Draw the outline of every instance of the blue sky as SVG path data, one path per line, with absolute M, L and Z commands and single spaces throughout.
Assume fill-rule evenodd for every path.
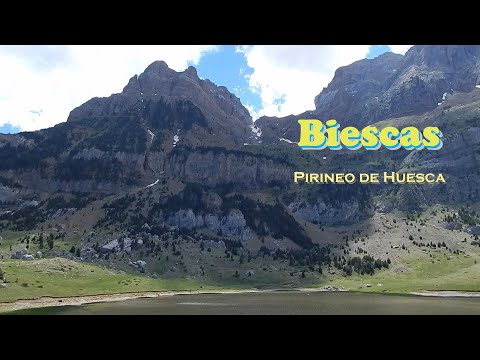
M 209 79 L 218 85 L 225 86 L 238 97 L 249 110 L 254 120 L 261 116 L 284 116 L 314 109 L 313 99 L 331 80 L 337 68 L 364 58 L 373 58 L 388 51 L 404 54 L 411 45 L 362 45 L 270 46 L 264 45 L 242 46 L 227 45 L 221 46 L 160 46 L 89 46 L 85 45 L 59 46 L 10 46 L 0 45 L 0 133 L 9 133 L 42 129 L 66 121 L 70 111 L 93 97 L 101 97 L 120 92 L 133 74 L 139 74 L 154 60 L 164 60 L 174 70 L 183 71 L 190 65 L 196 66 L 199 77 Z
M 392 51 L 388 45 L 372 45 L 371 47 L 370 45 L 369 51 L 366 57 L 366 58 L 371 59 L 376 57 L 386 52 Z
M 243 104 L 251 106 L 255 109 L 260 109 L 261 105 L 261 101 L 260 97 L 249 89 L 247 77 L 251 75 L 254 70 L 248 66 L 244 55 L 236 50 L 236 46 L 232 45 L 226 45 L 220 47 L 217 51 L 206 54 L 200 61 L 196 67 L 198 75 L 202 78 L 211 80 L 214 84 L 225 86 L 238 97 L 240 98 Z
M 5 124 L 0 126 L 0 133 L 3 134 L 12 134 L 17 133 L 21 131 L 21 129 L 20 127 L 12 126 L 11 124 L 7 123 Z

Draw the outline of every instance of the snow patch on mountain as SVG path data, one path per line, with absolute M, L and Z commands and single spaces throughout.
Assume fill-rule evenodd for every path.
M 280 141 L 282 141 L 292 144 L 297 144 L 297 142 L 294 142 L 288 139 L 283 138 L 279 138 Z

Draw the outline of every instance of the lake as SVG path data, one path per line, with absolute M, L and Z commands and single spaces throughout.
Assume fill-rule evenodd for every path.
M 298 315 L 305 314 L 321 314 L 325 315 L 338 314 L 344 315 L 353 314 L 480 314 L 480 298 L 463 298 L 427 297 L 404 295 L 395 295 L 342 292 L 277 292 L 233 294 L 210 294 L 169 296 L 155 299 L 141 299 L 118 302 L 89 304 L 78 306 L 67 306 L 17 311 L 13 313 L 22 314 L 98 315 L 116 314 L 123 315 L 175 315 L 179 314 L 194 315 L 249 314 L 255 315 L 264 314 Z

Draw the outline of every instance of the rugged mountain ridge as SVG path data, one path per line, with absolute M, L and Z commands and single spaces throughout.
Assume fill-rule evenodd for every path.
M 283 118 L 261 118 L 254 125 L 248 112 L 234 95 L 206 80 L 199 79 L 193 67 L 179 73 L 169 69 L 164 62 L 154 62 L 141 75 L 132 77 L 121 93 L 105 98 L 94 98 L 71 112 L 67 122 L 36 132 L 0 136 L 0 256 L 16 259 L 11 264 L 35 259 L 35 273 L 40 270 L 37 263 L 51 263 L 52 257 L 63 257 L 82 267 L 89 262 L 127 273 L 141 273 L 156 279 L 188 279 L 203 284 L 240 284 L 255 287 L 303 287 L 357 274 L 362 284 L 372 282 L 375 271 L 382 271 L 381 290 L 391 289 L 384 275 L 393 274 L 395 281 L 403 270 L 412 275 L 411 259 L 450 271 L 453 261 L 461 265 L 456 274 L 465 272 L 466 261 L 476 266 L 471 256 L 478 256 L 479 210 L 480 92 L 471 79 L 464 81 L 454 73 L 475 74 L 477 61 L 476 50 L 458 48 L 437 60 L 439 48 L 412 48 L 405 57 L 389 54 L 340 69 L 330 85 L 317 99 L 318 109 Z M 444 148 L 440 151 L 379 150 L 375 151 L 302 151 L 295 143 L 299 137 L 297 118 L 322 118 L 322 111 L 341 114 L 373 114 L 376 126 L 438 126 L 444 132 Z M 391 184 L 309 185 L 292 183 L 293 171 L 332 173 L 400 171 L 421 172 L 444 172 L 448 184 Z M 19 278 L 6 286 L 35 290 L 35 296 L 46 294 L 39 282 L 25 282 Z M 375 105 L 366 113 L 362 106 L 381 94 L 383 105 Z M 63 280 L 68 268 L 62 267 L 55 270 Z M 443 94 L 445 81 L 455 89 Z M 114 281 L 124 291 L 126 282 Z M 11 267 L 7 267 L 7 280 L 11 279 Z
M 305 118 L 316 118 L 324 120 L 335 118 L 344 126 L 350 125 L 361 127 L 387 119 L 421 114 L 432 111 L 444 102 L 446 97 L 458 92 L 465 93 L 474 91 L 480 83 L 480 47 L 460 45 L 427 45 L 423 46 L 414 46 L 404 55 L 385 53 L 373 59 L 363 59 L 337 69 L 331 82 L 315 98 L 315 110 L 282 118 L 272 117 L 261 117 L 256 123 L 265 133 L 265 138 L 271 142 L 279 142 L 282 137 L 294 142 L 298 141 L 299 129 L 296 119 Z
M 315 99 L 316 113 L 323 118 L 341 118 L 343 123 L 364 126 L 384 119 L 422 113 L 433 110 L 443 99 L 445 93 L 472 91 L 480 82 L 480 50 L 479 46 L 441 45 L 436 46 L 426 45 L 412 47 L 404 56 L 388 53 L 381 55 L 374 59 L 364 59 L 336 70 L 334 78 L 330 83 Z
M 453 203 L 478 201 L 478 128 L 480 92 L 476 87 L 480 53 L 477 47 L 439 47 L 414 47 L 404 56 L 388 53 L 371 60 L 363 60 L 337 70 L 331 83 L 316 99 L 317 110 L 282 118 L 261 118 L 254 125 L 246 107 L 225 88 L 199 78 L 193 66 L 182 72 L 172 70 L 162 61 L 153 62 L 142 74 L 133 76 L 121 93 L 105 98 L 94 98 L 71 112 L 67 122 L 42 131 L 0 136 L 0 200 L 4 202 L 0 210 L 15 212 L 19 205 L 36 201 L 42 210 L 50 211 L 47 199 L 57 192 L 77 197 L 120 197 L 136 191 L 154 193 L 159 204 L 166 204 L 194 183 L 224 200 L 238 193 L 248 195 L 229 208 L 203 212 L 180 196 L 181 207 L 153 216 L 150 212 L 156 205 L 149 200 L 144 206 L 150 215 L 140 219 L 191 230 L 200 228 L 222 233 L 244 240 L 260 234 L 271 234 L 275 224 L 261 226 L 245 212 L 261 209 L 261 204 L 281 207 L 285 213 L 276 208 L 267 208 L 273 213 L 280 213 L 284 218 L 331 226 L 358 223 L 374 215 L 374 209 L 413 211 L 437 202 Z M 387 118 L 376 124 L 380 127 L 390 123 L 398 124 L 439 125 L 444 132 L 446 152 L 399 151 L 357 152 L 342 151 L 302 152 L 295 144 L 299 137 L 297 118 L 328 118 L 329 113 L 358 119 L 360 125 Z M 403 186 L 325 187 L 320 190 L 292 184 L 292 173 L 297 170 L 319 172 L 412 171 L 442 171 L 450 177 L 448 185 Z M 291 240 L 304 236 L 300 227 Z M 256 206 L 247 202 L 249 196 L 259 202 Z M 111 218 L 109 224 L 114 225 L 117 218 Z M 135 219 L 129 226 L 138 226 Z M 451 91 L 444 93 L 447 84 Z
M 268 162 L 252 166 L 246 172 L 238 171 L 243 162 L 256 162 L 255 156 L 226 150 L 242 146 L 245 142 L 256 143 L 258 138 L 255 127 L 247 110 L 236 97 L 225 88 L 199 78 L 194 68 L 190 67 L 183 72 L 174 72 L 162 61 L 153 62 L 140 76 L 133 76 L 122 92 L 106 98 L 94 98 L 72 111 L 67 121 L 52 128 L 34 132 L 0 137 L 2 163 L 0 169 L 6 172 L 22 169 L 21 174 L 16 173 L 17 181 L 38 190 L 77 192 L 106 191 L 115 193 L 131 186 L 149 182 L 162 172 L 174 176 L 184 177 L 188 181 L 205 181 L 210 185 L 239 181 L 249 185 L 278 179 L 277 171 L 285 172 L 281 165 L 277 168 Z
M 238 127 L 240 122 L 246 125 L 252 125 L 252 119 L 247 109 L 243 106 L 238 98 L 222 86 L 217 86 L 208 80 L 201 80 L 198 76 L 196 69 L 191 66 L 183 72 L 177 72 L 169 68 L 164 61 L 156 61 L 147 67 L 143 74 L 133 76 L 120 94 L 115 94 L 107 98 L 94 98 L 72 111 L 67 121 L 77 121 L 92 118 L 99 118 L 106 115 L 111 116 L 117 116 L 127 113 L 131 113 L 136 110 L 138 116 L 144 116 L 145 102 L 154 101 L 161 98 L 172 101 L 186 99 L 202 110 L 203 115 L 210 121 L 216 121 L 226 125 L 233 123 Z

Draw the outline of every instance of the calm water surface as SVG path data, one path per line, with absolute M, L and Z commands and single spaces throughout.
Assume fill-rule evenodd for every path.
M 282 314 L 286 315 L 303 314 L 468 314 L 480 314 L 480 298 L 450 298 L 409 296 L 339 292 L 272 292 L 270 293 L 184 295 L 172 296 L 155 299 L 142 299 L 108 303 L 100 303 L 77 306 L 54 307 L 17 312 L 27 314 L 68 314 L 77 315 L 100 314 L 165 315 L 190 314 L 208 315 L 231 314 Z

